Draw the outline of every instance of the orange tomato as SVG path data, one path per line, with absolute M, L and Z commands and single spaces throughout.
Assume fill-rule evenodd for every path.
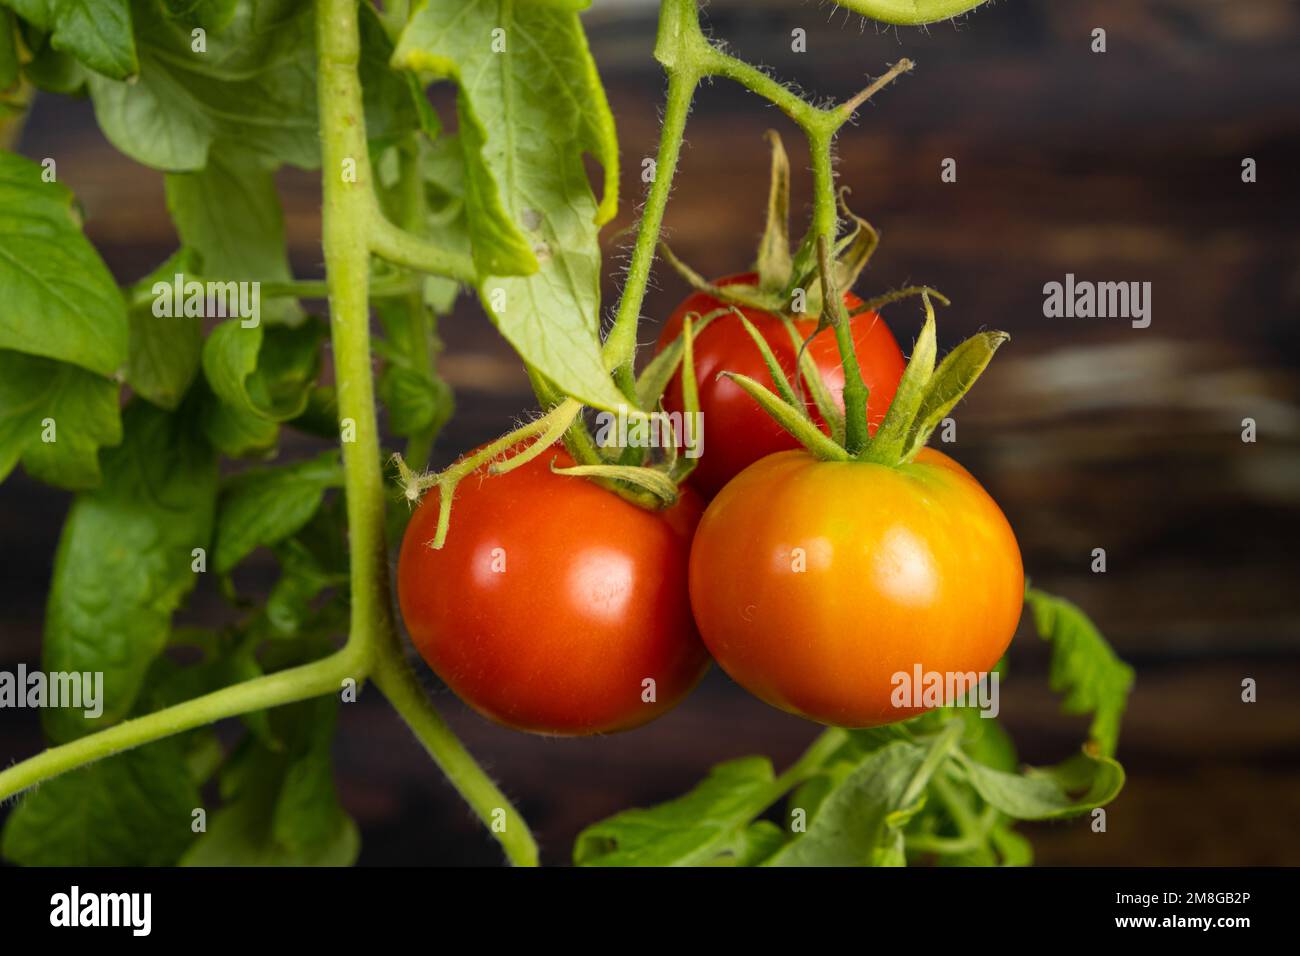
M 942 453 L 926 448 L 911 463 L 896 467 L 868 463 L 819 461 L 803 450 L 775 453 L 745 470 L 712 501 L 697 530 L 690 559 L 690 598 L 702 638 L 716 660 L 733 679 L 769 704 L 826 724 L 865 728 L 905 719 L 929 708 L 896 705 L 897 675 L 985 673 L 997 663 L 1016 630 L 1023 603 L 1023 570 L 1016 538 L 998 506 L 966 470 Z

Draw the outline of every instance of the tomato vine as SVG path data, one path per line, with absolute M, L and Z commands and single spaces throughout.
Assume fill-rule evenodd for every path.
M 298 300 L 327 296 L 334 389 L 314 385 L 321 331 L 311 319 L 244 337 L 228 322 L 197 346 L 192 366 L 150 376 L 130 368 L 129 319 L 149 306 L 153 279 L 181 270 L 187 249 L 139 283 L 103 305 L 121 333 L 110 357 L 59 353 L 16 336 L 0 340 L 0 348 L 65 363 L 102 391 L 121 368 L 138 395 L 166 409 L 200 407 L 211 444 L 200 457 L 215 500 L 215 451 L 239 457 L 268 450 L 282 421 L 341 438 L 341 465 L 328 458 L 310 481 L 314 505 L 341 483 L 346 510 L 346 642 L 338 648 L 310 641 L 280 669 L 261 674 L 245 641 L 206 636 L 207 644 L 236 643 L 237 681 L 143 713 L 135 709 L 104 731 L 65 733 L 54 747 L 0 771 L 0 799 L 131 749 L 242 715 L 256 734 L 272 734 L 264 713 L 373 681 L 515 865 L 536 865 L 539 855 L 528 825 L 443 721 L 406 659 L 391 600 L 386 477 L 377 416 L 376 353 L 433 392 L 433 334 L 425 276 L 476 288 L 503 335 L 521 352 L 543 414 L 436 474 L 421 474 L 444 408 L 414 412 L 396 477 L 410 499 L 436 487 L 441 501 L 434 544 L 441 546 L 452 527 L 455 486 L 486 463 L 496 475 L 518 469 L 562 439 L 577 465 L 564 471 L 575 480 L 592 480 L 647 509 L 671 505 L 690 466 L 648 467 L 641 459 L 611 460 L 593 443 L 583 408 L 650 413 L 674 371 L 683 370 L 687 411 L 695 405 L 692 340 L 719 315 L 687 316 L 681 343 L 635 376 L 638 325 L 695 92 L 709 77 L 732 80 L 782 110 L 806 134 L 812 158 L 814 201 L 809 235 L 784 265 L 788 285 L 820 277 L 823 323 L 834 330 L 845 374 L 842 417 L 809 380 L 832 433 L 827 437 L 789 400 L 793 392 L 766 351 L 779 396 L 755 381 L 739 382 L 783 425 L 823 458 L 896 463 L 909 458 L 984 367 L 1000 340 L 982 339 L 933 374 L 933 314 L 913 357 L 913 371 L 875 439 L 867 433 L 866 394 L 833 258 L 845 248 L 831 152 L 835 134 L 871 97 L 913 67 L 903 59 L 854 97 L 829 109 L 815 105 L 708 39 L 694 0 L 662 0 L 654 53 L 668 80 L 655 166 L 613 323 L 601 341 L 596 323 L 599 257 L 595 231 L 617 204 L 617 150 L 607 104 L 572 6 L 502 4 L 492 16 L 545 32 L 575 63 L 571 74 L 546 78 L 589 105 L 591 116 L 560 150 L 581 172 L 581 152 L 593 152 L 605 168 L 605 192 L 597 203 L 587 183 L 555 204 L 589 217 L 580 223 L 519 208 L 515 190 L 491 188 L 516 173 L 496 169 L 482 143 L 508 124 L 509 88 L 476 99 L 462 76 L 464 51 L 447 35 L 455 4 L 386 2 L 382 15 L 358 0 L 316 0 L 308 13 L 287 2 L 278 10 L 296 30 L 311 24 L 314 53 L 295 72 L 312 71 L 317 143 L 286 133 L 282 142 L 252 146 L 273 155 L 225 159 L 247 180 L 273 193 L 268 160 L 321 165 L 325 281 L 294 280 L 285 261 L 262 279 L 261 294 L 292 312 Z M 575 851 L 577 862 L 709 862 L 719 855 L 806 863 L 825 850 L 821 837 L 776 848 L 758 816 L 787 793 L 836 813 L 834 786 L 850 776 L 868 790 L 888 763 L 902 783 L 888 798 L 915 816 L 923 792 L 935 793 L 959 835 L 935 829 L 907 834 L 909 847 L 956 856 L 995 845 L 1004 857 L 1015 847 L 1006 819 L 1072 815 L 1113 798 L 1124 778 L 1112 757 L 1130 674 L 1076 609 L 1030 591 L 1041 634 L 1089 663 L 1089 676 L 1063 668 L 1076 710 L 1097 715 L 1088 765 L 1046 770 L 1032 788 L 1009 782 L 1006 760 L 975 764 L 957 747 L 973 730 L 961 712 L 939 712 L 884 732 L 828 730 L 782 775 L 759 759 L 723 764 L 692 794 L 654 811 L 628 811 L 585 832 Z M 104 131 L 124 152 L 155 168 L 214 176 L 216 149 L 248 134 L 227 115 L 204 115 L 185 140 L 147 142 L 125 126 L 126 100 L 151 90 L 137 49 L 176 41 L 156 22 L 132 24 L 126 0 L 126 25 L 105 25 L 110 42 L 93 47 L 69 23 L 33 20 L 19 32 L 7 6 L 0 29 L 30 45 L 24 67 L 79 51 L 65 66 L 94 96 Z M 692 833 L 679 857 L 637 842 L 636 813 L 673 825 L 714 803 L 718 786 L 734 795 L 728 816 Z M 844 6 L 888 23 L 922 23 L 966 12 L 980 0 L 841 0 Z M 437 126 L 416 75 L 460 83 L 458 140 L 435 155 Z M 440 212 L 450 221 L 469 220 L 462 231 L 429 229 L 433 210 L 424 165 L 436 161 L 458 170 L 465 193 Z M 261 543 L 283 547 L 285 561 L 303 558 L 311 512 L 230 550 L 245 554 Z M 63 485 L 92 490 L 100 477 L 94 453 L 122 438 L 117 416 L 108 414 L 84 471 Z M 284 350 L 275 372 L 292 378 L 289 399 L 264 379 L 257 352 L 273 339 Z M 563 252 L 567 300 L 550 302 L 529 279 L 551 268 Z M 370 317 L 373 306 L 403 330 L 402 346 L 372 341 Z M 33 191 L 33 166 L 19 160 L 1 170 L 0 187 Z M 235 278 L 216 256 L 184 271 L 204 282 Z M 79 233 L 63 222 L 84 271 L 105 271 Z M 555 321 L 558 350 L 523 315 L 536 307 Z M 864 263 L 875 232 L 857 220 L 851 251 Z M 181 231 L 185 246 L 204 246 L 202 218 L 189 214 Z M 177 207 L 195 201 L 192 181 L 171 180 L 168 200 Z M 21 119 L 29 92 L 26 78 L 0 105 Z M 947 301 L 918 286 L 871 299 L 864 310 L 911 295 Z M 863 850 L 871 862 L 898 862 L 904 851 L 892 843 Z M 7 457 L 34 472 L 51 467 L 26 446 Z M 241 87 L 242 77 L 229 84 L 250 112 L 269 91 Z M 395 172 L 384 182 L 376 143 L 394 147 Z M 191 583 L 173 585 L 163 623 Z M 212 32 L 242 23 L 213 12 Z M 197 96 L 181 110 L 207 109 Z M 379 60 L 379 79 L 362 76 Z M 138 0 L 147 18 L 154 0 Z

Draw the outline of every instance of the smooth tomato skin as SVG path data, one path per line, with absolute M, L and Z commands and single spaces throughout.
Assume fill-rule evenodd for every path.
M 702 452 L 689 482 L 708 498 L 715 496 L 728 481 L 752 463 L 774 452 L 800 447 L 797 441 L 779 426 L 736 383 L 717 375 L 725 370 L 744 374 L 773 389 L 774 383 L 753 340 L 737 317 L 725 314 L 712 321 L 694 341 L 695 367 L 704 430 Z M 883 420 L 905 367 L 904 357 L 889 327 L 877 313 L 869 312 L 851 320 L 855 350 L 869 394 L 867 410 L 868 428 L 872 433 Z M 759 310 L 744 308 L 742 312 L 763 336 L 791 383 L 795 381 L 795 350 L 780 318 Z M 808 353 L 842 412 L 844 376 L 833 330 L 825 330 L 808 345 Z M 706 293 L 696 292 L 684 300 L 670 316 L 660 336 L 657 349 L 662 350 L 680 334 L 685 315 L 692 312 L 705 316 L 724 304 Z M 683 407 L 680 372 L 670 383 L 664 397 L 665 410 L 680 412 Z M 816 329 L 816 319 L 802 319 L 794 323 L 804 339 Z M 718 280 L 717 285 L 757 281 L 754 275 L 737 275 Z M 847 291 L 843 300 L 851 313 L 862 306 L 861 299 Z M 823 431 L 829 432 L 809 396 L 808 405 Z
M 686 489 L 674 507 L 658 514 L 643 510 L 584 479 L 552 474 L 549 466 L 573 464 L 560 447 L 502 476 L 470 475 L 455 493 L 448 536 L 441 551 L 428 546 L 437 525 L 438 492 L 427 494 L 409 523 L 398 560 L 399 604 L 411 639 L 427 663 L 458 696 L 484 716 L 515 729 L 555 736 L 614 732 L 640 726 L 667 711 L 689 692 L 707 669 L 709 658 L 698 637 L 689 606 L 686 571 L 692 534 L 703 509 L 698 496 Z M 654 678 L 656 702 L 642 702 L 643 679 Z
M 697 530 L 690 561 L 690 596 L 701 636 L 718 663 L 733 679 L 769 704 L 827 725 L 868 728 L 905 719 L 927 709 L 892 705 L 895 673 L 934 672 L 984 673 L 995 665 L 1011 641 L 1022 613 L 1024 582 L 1021 556 L 1013 531 L 995 502 L 965 469 L 940 452 L 926 448 L 911 464 L 896 468 L 856 462 L 821 462 L 803 450 L 777 453 L 746 469 L 712 501 Z M 796 548 L 804 549 L 804 570 L 797 570 Z

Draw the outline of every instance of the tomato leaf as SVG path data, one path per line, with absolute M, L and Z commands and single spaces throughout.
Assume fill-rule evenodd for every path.
M 133 302 L 129 312 L 130 330 L 130 347 L 125 379 L 135 392 L 159 407 L 170 410 L 177 407 L 198 372 L 202 346 L 202 319 L 196 316 L 154 316 L 152 306 L 152 287 L 159 281 L 173 283 L 175 274 L 197 273 L 196 257 L 191 250 L 182 248 L 133 286 L 127 297 Z
M 432 333 L 432 319 L 422 299 L 413 304 L 408 300 L 382 302 L 377 310 L 386 337 L 374 341 L 374 351 L 384 359 L 378 382 L 378 392 L 388 410 L 388 427 L 393 434 L 404 437 L 420 435 L 435 436 L 452 414 L 455 403 L 450 387 L 432 371 L 434 359 L 442 345 Z M 423 360 L 417 356 L 422 349 L 428 354 Z
M 85 86 L 89 71 L 74 57 L 54 49 L 48 41 L 48 37 L 28 35 L 32 45 L 31 58 L 22 68 L 23 76 L 38 89 L 50 92 L 71 95 L 79 94 Z
M 331 746 L 337 710 L 337 699 L 327 696 L 276 710 L 271 717 L 276 736 L 287 743 L 282 751 L 274 751 L 252 740 L 222 776 L 222 793 L 228 803 L 210 816 L 208 827 L 181 860 L 183 866 L 227 866 L 306 865 L 350 866 L 355 860 L 361 846 L 357 826 L 340 805 L 333 783 Z
M 273 446 L 277 430 L 274 424 L 294 418 L 306 411 L 312 386 L 320 370 L 320 349 L 327 332 L 323 323 L 311 318 L 299 326 L 242 327 L 240 320 L 231 320 L 216 327 L 205 342 L 202 359 L 205 376 L 220 404 L 211 409 L 204 426 L 211 440 L 226 454 L 236 456 L 265 450 Z
M 43 167 L 15 154 L 0 151 L 0 289 L 5 290 L 0 306 L 0 347 L 66 362 L 111 377 L 127 361 L 128 327 L 124 298 L 96 251 L 82 234 L 71 191 L 59 182 L 42 182 Z
M 20 76 L 20 65 L 15 38 L 15 18 L 11 11 L 0 6 L 0 117 L 10 109 L 6 94 L 14 93 Z
M 616 408 L 623 400 L 603 367 L 598 332 L 600 254 L 597 228 L 617 211 L 617 145 L 612 117 L 576 13 L 560 8 L 495 0 L 466 5 L 455 0 L 424 0 L 399 38 L 393 64 L 458 83 L 459 137 L 465 161 L 465 199 L 474 261 L 482 277 L 478 288 L 489 317 L 525 360 L 568 394 L 601 408 Z M 604 169 L 603 199 L 597 206 L 583 163 L 583 152 L 593 153 Z
M 222 489 L 218 504 L 213 566 L 218 573 L 226 574 L 256 548 L 277 543 L 301 529 L 317 511 L 326 491 L 342 485 L 342 474 L 337 451 L 329 451 L 314 459 L 276 468 L 256 469 L 244 472 L 229 480 Z
M 203 801 L 186 766 L 182 738 L 168 738 L 102 760 L 46 782 L 27 794 L 11 814 L 4 829 L 2 851 L 8 861 L 25 866 L 158 866 L 174 864 L 192 840 L 192 813 Z
M 1002 812 L 1016 819 L 1041 820 L 1077 816 L 1112 801 L 1122 788 L 1126 777 L 1122 768 L 1114 759 L 1081 753 L 1060 764 L 1046 768 L 1029 768 L 1020 775 L 994 769 L 969 759 L 962 760 L 969 781 L 982 798 Z
M 122 436 L 118 399 L 119 387 L 115 382 L 75 366 L 15 352 L 0 350 L 0 480 L 4 479 L 21 458 L 26 472 L 38 480 L 74 491 L 97 487 L 101 478 L 98 454 L 100 447 L 118 444 Z
M 238 7 L 238 0 L 163 0 L 164 12 L 170 17 L 188 27 L 201 27 L 209 31 L 219 32 L 229 24 Z
M 197 52 L 188 26 L 164 15 L 157 0 L 134 0 L 140 69 L 138 78 L 130 84 L 92 73 L 89 84 L 98 122 L 113 146 L 140 163 L 170 172 L 205 168 L 213 142 L 237 143 L 264 158 L 271 165 L 286 163 L 308 169 L 320 166 L 313 5 L 292 0 L 240 0 L 227 27 L 206 36 L 206 51 Z M 392 48 L 370 4 L 360 5 L 362 52 L 361 68 L 369 137 L 380 140 L 416 128 L 418 122 L 408 86 L 386 66 Z
M 125 80 L 137 72 L 139 68 L 133 38 L 130 0 L 0 0 L 33 25 L 51 33 L 50 43 L 54 49 L 67 53 L 97 72 L 118 80 Z
M 45 624 L 43 668 L 51 672 L 104 672 L 103 715 L 88 721 L 79 710 L 45 709 L 45 728 L 54 741 L 64 741 L 118 720 L 129 713 L 150 664 L 166 644 L 173 612 L 195 583 L 192 549 L 209 547 L 217 489 L 216 457 L 194 428 L 188 408 L 171 415 L 142 402 L 134 402 L 125 411 L 123 444 L 103 454 L 103 483 L 96 491 L 80 495 L 73 503 L 58 546 Z
M 898 862 L 894 845 L 903 825 L 920 806 L 917 799 L 907 800 L 908 792 L 921 792 L 935 766 L 928 747 L 903 741 L 894 741 L 871 753 L 821 797 L 804 833 L 799 835 L 768 860 L 765 865 L 791 866 L 852 866 L 893 864 Z
M 292 278 L 285 243 L 283 219 L 272 170 L 263 166 L 255 157 L 224 145 L 210 150 L 207 167 L 200 171 L 166 175 L 167 205 L 183 244 L 197 254 L 203 278 L 208 280 L 250 282 L 289 282 Z M 293 321 L 302 315 L 293 300 L 267 301 L 263 296 L 260 316 L 270 321 Z
M 580 865 L 636 866 L 697 865 L 734 852 L 740 830 L 780 795 L 774 791 L 774 777 L 770 761 L 761 757 L 747 757 L 714 766 L 708 777 L 686 795 L 651 809 L 629 809 L 581 831 L 574 848 L 574 862 Z
M 1052 644 L 1049 680 L 1053 691 L 1064 696 L 1062 707 L 1064 714 L 1093 716 L 1089 731 L 1090 742 L 1101 756 L 1113 756 L 1117 746 L 1120 723 L 1134 679 L 1133 669 L 1117 657 L 1091 620 L 1073 603 L 1035 588 L 1028 588 L 1025 599 L 1031 608 L 1038 635 Z

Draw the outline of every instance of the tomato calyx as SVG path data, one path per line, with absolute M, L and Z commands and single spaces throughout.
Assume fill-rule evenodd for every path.
M 563 439 L 579 421 L 583 406 L 575 399 L 567 398 L 552 407 L 548 412 L 466 455 L 439 472 L 415 472 L 399 453 L 391 456 L 403 497 L 413 506 L 427 490 L 437 488 L 440 497 L 436 531 L 428 545 L 435 550 L 442 549 L 448 535 L 452 507 L 458 483 L 473 474 L 484 470 L 489 477 L 501 476 L 524 466 L 550 451 L 563 451 Z M 694 466 L 694 460 L 677 457 L 675 446 L 670 445 L 667 461 L 655 465 L 633 464 L 605 461 L 593 464 L 557 465 L 552 461 L 550 466 L 553 473 L 589 480 L 647 510 L 659 510 L 673 507 L 679 499 L 679 484 Z M 686 342 L 678 357 L 689 371 L 693 360 L 689 322 L 684 332 Z M 698 413 L 698 402 L 695 398 L 692 406 Z
M 896 465 L 910 460 L 987 365 L 994 351 L 1009 337 L 1002 333 L 983 333 L 962 344 L 936 370 L 934 351 L 933 300 L 948 306 L 950 300 L 929 286 L 910 286 L 887 292 L 863 302 L 850 295 L 854 306 L 851 314 L 844 298 L 880 244 L 877 229 L 847 206 L 848 189 L 840 189 L 829 202 L 851 226 L 843 237 L 817 231 L 816 221 L 794 251 L 789 238 L 789 160 L 778 133 L 767 131 L 771 152 L 771 174 L 766 220 L 753 275 L 711 283 L 679 259 L 666 244 L 661 243 L 662 257 L 696 290 L 724 307 L 697 319 L 696 334 L 711 320 L 730 311 L 738 318 L 759 351 L 776 391 L 743 374 L 722 372 L 761 406 L 765 412 L 817 457 L 829 460 L 863 460 Z M 866 416 L 868 392 L 855 354 L 851 324 L 857 317 L 913 295 L 923 299 L 928 319 L 902 381 L 908 386 L 897 395 L 874 438 L 869 431 Z M 644 408 L 654 408 L 684 355 L 684 334 L 670 344 L 644 372 L 636 390 Z M 844 372 L 843 409 L 831 395 L 809 354 L 809 342 L 828 329 L 834 331 Z M 789 332 L 797 363 L 792 383 L 763 336 L 741 309 L 759 310 L 779 319 Z M 795 320 L 817 318 L 812 334 L 801 334 Z M 693 375 L 681 378 L 694 393 Z M 818 419 L 814 419 L 805 396 L 811 399 Z
M 934 307 L 928 290 L 920 292 L 927 316 L 884 421 L 873 437 L 862 427 L 856 437 L 848 433 L 844 423 L 865 420 L 865 388 L 857 399 L 862 407 L 856 407 L 847 387 L 845 391 L 846 412 L 839 424 L 827 417 L 833 431 L 829 438 L 816 425 L 768 348 L 760 347 L 777 392 L 746 376 L 727 372 L 722 373 L 744 389 L 763 409 L 813 455 L 826 461 L 860 461 L 896 466 L 910 462 L 926 444 L 934 430 L 971 388 L 1000 346 L 1011 338 L 1003 331 L 981 332 L 962 342 L 936 366 L 937 349 Z M 823 273 L 832 325 L 839 331 L 849 319 L 832 280 L 825 282 L 830 269 Z M 846 379 L 858 373 L 845 362 Z M 851 348 L 841 353 L 851 361 Z M 823 265 L 827 260 L 823 243 Z
M 772 150 L 771 173 L 765 229 L 757 252 L 754 277 L 751 281 L 712 283 L 678 257 L 665 241 L 658 244 L 663 258 L 692 288 L 724 303 L 761 310 L 783 318 L 807 317 L 820 318 L 818 332 L 829 325 L 818 275 L 820 271 L 817 231 L 810 228 L 796 248 L 792 250 L 789 229 L 789 161 L 781 137 L 772 129 L 764 134 Z M 836 285 L 842 290 L 852 287 L 879 245 L 879 233 L 868 221 L 852 211 L 845 200 L 851 191 L 843 186 L 835 198 L 841 214 L 852 226 L 848 233 L 834 242 L 833 257 Z M 854 314 L 871 311 L 901 298 L 919 294 L 923 287 L 906 287 L 869 300 Z

